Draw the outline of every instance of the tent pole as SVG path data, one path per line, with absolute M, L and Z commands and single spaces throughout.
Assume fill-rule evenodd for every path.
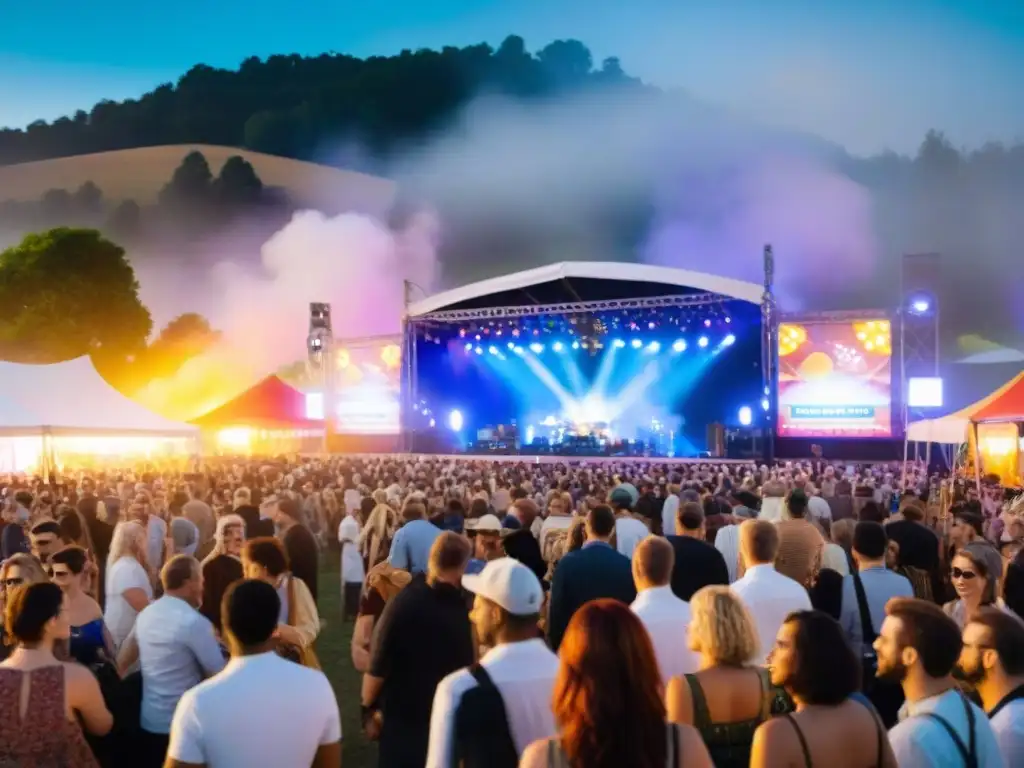
M 909 437 L 905 429 L 905 435 L 903 457 L 903 462 L 901 483 L 901 487 L 904 491 L 906 489 L 907 475 L 907 465 L 909 453 Z
M 971 425 L 973 433 L 974 443 L 974 470 L 976 486 L 980 497 L 981 489 L 980 444 L 979 443 L 978 424 L 972 421 Z

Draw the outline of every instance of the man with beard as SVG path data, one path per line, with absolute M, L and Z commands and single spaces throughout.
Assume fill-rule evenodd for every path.
M 531 569 L 514 559 L 508 557 L 490 561 L 479 574 L 463 576 L 462 583 L 464 588 L 475 594 L 474 605 L 470 616 L 481 644 L 490 648 L 478 665 L 451 673 L 439 683 L 433 700 L 427 768 L 445 768 L 457 762 L 460 755 L 471 765 L 483 762 L 498 768 L 503 764 L 515 767 L 523 750 L 533 741 L 553 737 L 556 733 L 550 702 L 559 664 L 558 659 L 539 636 L 537 629 L 543 596 L 541 583 Z M 490 747 L 481 747 L 481 739 L 492 742 Z M 503 749 L 496 753 L 492 746 L 499 743 Z M 501 706 L 495 706 L 495 688 Z M 506 717 L 500 721 L 501 709 Z
M 964 677 L 975 686 L 987 713 L 1006 766 L 1024 765 L 1024 621 L 1012 613 L 990 607 L 981 609 L 971 617 L 963 633 L 963 649 L 960 656 L 960 667 Z
M 985 713 L 969 701 L 957 687 L 951 675 L 962 648 L 960 632 L 955 622 L 937 605 L 913 598 L 894 598 L 886 605 L 886 617 L 874 645 L 877 655 L 877 675 L 882 680 L 900 682 L 906 698 L 906 717 L 890 731 L 889 738 L 900 768 L 961 768 L 966 765 L 981 768 L 1000 768 L 1003 764 L 996 739 Z

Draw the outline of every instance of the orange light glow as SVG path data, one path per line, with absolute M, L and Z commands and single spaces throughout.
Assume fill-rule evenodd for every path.
M 790 355 L 802 346 L 807 340 L 807 332 L 804 326 L 786 323 L 779 326 L 779 356 L 784 357 Z

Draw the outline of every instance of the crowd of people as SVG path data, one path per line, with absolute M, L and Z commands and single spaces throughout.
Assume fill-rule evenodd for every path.
M 551 464 L 409 457 L 290 458 L 94 468 L 53 478 L 13 476 L 0 479 L 4 500 L 0 594 L 4 615 L 0 670 L 0 766 L 338 766 L 342 739 L 338 702 L 318 660 L 319 594 L 337 588 L 352 626 L 351 663 L 362 676 L 361 690 L 339 692 L 360 703 L 364 736 L 377 742 L 381 768 L 700 766 L 1024 766 L 1024 501 L 988 477 L 981 486 L 929 473 L 927 467 L 857 466 L 824 461 L 763 464 L 612 462 Z M 320 561 L 331 547 L 339 550 L 340 583 L 320 583 Z

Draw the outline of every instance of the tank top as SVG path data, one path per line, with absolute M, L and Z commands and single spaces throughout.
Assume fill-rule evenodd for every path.
M 701 734 L 716 768 L 748 768 L 750 761 L 750 756 L 754 734 L 758 726 L 771 716 L 773 694 L 768 671 L 764 669 L 756 669 L 761 684 L 762 706 L 758 716 L 745 720 L 723 723 L 713 722 L 702 687 L 696 675 L 688 674 L 684 676 L 690 688 L 693 705 L 693 725 Z
M 677 724 L 666 724 L 666 736 L 668 749 L 667 753 L 666 768 L 674 768 L 678 765 L 680 745 L 679 728 Z M 547 759 L 548 768 L 572 768 L 558 739 L 554 738 L 547 741 L 548 748 Z
M 27 671 L 0 667 L 0 767 L 37 768 L 99 768 L 99 764 L 90 749 L 78 724 L 68 720 L 66 715 L 65 670 L 60 664 Z M 28 705 L 23 718 L 20 711 L 22 683 L 25 675 L 29 676 Z

